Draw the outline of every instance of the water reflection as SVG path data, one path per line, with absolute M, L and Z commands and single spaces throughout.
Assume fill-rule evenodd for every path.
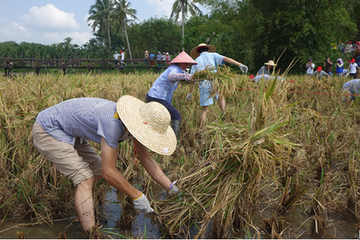
M 136 215 L 130 229 L 120 229 L 118 223 L 121 218 L 122 209 L 121 205 L 115 202 L 120 202 L 124 199 L 124 194 L 118 192 L 113 188 L 106 192 L 106 197 L 107 202 L 104 207 L 103 216 L 98 220 L 105 235 L 109 238 L 120 239 L 122 235 L 127 238 L 139 238 L 158 239 L 163 237 L 158 227 L 147 214 L 140 213 Z M 86 238 L 81 228 L 80 222 L 74 222 L 75 216 L 64 220 L 54 221 L 53 227 L 46 224 L 27 226 L 8 222 L 4 222 L 0 227 L 0 238 L 7 239 L 18 239 L 17 232 L 23 232 L 27 239 L 47 238 L 52 239 L 57 239 L 60 233 L 65 232 L 67 238 L 72 239 L 82 239 Z M 284 237 L 299 238 L 305 238 L 309 239 L 314 238 L 311 234 L 309 227 L 311 222 L 309 214 L 300 206 L 294 206 L 291 210 L 284 214 L 276 217 L 278 219 L 283 219 L 285 227 Z M 326 223 L 328 227 L 327 232 L 330 238 L 346 239 L 359 238 L 359 222 L 355 219 L 343 219 L 333 214 L 328 216 L 329 218 Z M 263 211 L 261 217 L 258 210 L 254 210 L 251 214 L 252 218 L 252 225 L 258 228 L 259 232 L 249 227 L 247 234 L 243 231 L 233 233 L 232 238 L 269 238 L 265 231 L 265 224 L 262 217 L 272 218 L 273 214 L 270 208 Z M 165 191 L 159 188 L 154 191 L 160 193 L 154 198 L 159 199 L 165 199 Z M 189 230 L 191 238 L 195 236 L 197 232 L 197 228 L 193 227 Z M 209 229 L 212 227 L 210 222 Z

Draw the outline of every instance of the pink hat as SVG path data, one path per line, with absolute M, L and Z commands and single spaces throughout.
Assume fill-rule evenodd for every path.
M 172 65 L 172 64 L 185 63 L 191 65 L 195 65 L 198 63 L 192 58 L 184 51 L 183 51 L 169 63 Z

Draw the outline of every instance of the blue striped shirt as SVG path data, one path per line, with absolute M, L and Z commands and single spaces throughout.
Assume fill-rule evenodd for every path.
M 344 91 L 350 94 L 360 94 L 360 79 L 353 79 L 347 82 L 343 85 L 342 91 Z M 349 97 L 353 100 L 356 98 L 354 97 L 356 96 L 352 95 Z
M 85 139 L 100 143 L 103 136 L 108 145 L 113 148 L 117 148 L 119 140 L 125 133 L 125 128 L 121 120 L 114 118 L 114 115 L 116 111 L 116 103 L 108 100 L 97 98 L 75 98 L 62 102 L 44 110 L 39 113 L 36 122 L 51 136 L 60 141 L 74 145 L 77 137 L 82 140 Z

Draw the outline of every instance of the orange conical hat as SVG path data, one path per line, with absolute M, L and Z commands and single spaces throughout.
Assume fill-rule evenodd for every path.
M 170 64 L 183 63 L 185 63 L 191 65 L 196 65 L 197 63 L 194 59 L 189 56 L 185 51 L 182 51 L 181 53 L 170 62 Z

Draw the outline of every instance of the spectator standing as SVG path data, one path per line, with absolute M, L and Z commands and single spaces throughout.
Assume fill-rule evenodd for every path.
M 360 68 L 360 44 L 358 41 L 358 44 L 355 50 L 354 51 L 354 55 L 355 61 Z M 357 77 L 360 77 L 360 71 L 358 71 L 358 73 Z
M 154 62 L 155 56 L 156 55 L 152 52 L 151 51 L 150 58 L 150 64 L 152 67 Z
M 338 60 L 337 58 L 336 65 L 336 73 L 337 77 L 342 77 L 343 73 L 344 64 L 341 58 L 339 58 Z
M 351 54 L 353 49 L 352 41 L 348 41 L 344 51 L 345 54 Z
M 148 65 L 148 60 L 150 56 L 148 50 L 145 50 L 144 56 L 145 60 L 144 64 L 145 62 L 145 65 Z
M 115 66 L 118 65 L 118 62 L 120 54 L 119 55 L 117 51 L 116 50 L 113 56 L 114 58 L 114 62 Z
M 158 61 L 158 67 L 161 67 L 161 62 L 162 56 L 160 51 L 159 51 L 156 57 L 156 58 Z
M 307 72 L 306 72 L 308 76 L 310 76 L 314 73 L 315 65 L 316 64 L 314 64 L 312 59 L 309 59 L 308 63 L 306 65 Z
M 356 78 L 357 70 L 360 70 L 360 68 L 355 61 L 354 57 L 350 62 L 348 69 L 349 70 L 350 78 L 354 79 Z
M 343 55 L 344 54 L 345 46 L 343 42 L 341 40 L 337 47 L 340 51 Z
M 166 62 L 168 66 L 170 65 L 171 57 L 169 53 L 167 51 L 166 54 Z
M 122 68 L 124 64 L 125 55 L 123 51 L 121 49 L 120 53 L 121 63 Z
M 331 61 L 329 57 L 328 56 L 325 60 L 324 65 L 325 72 L 331 77 L 332 75 L 332 67 L 333 63 Z
M 164 51 L 162 54 L 162 59 L 163 63 L 162 61 L 162 66 L 165 67 L 166 65 L 166 54 Z

